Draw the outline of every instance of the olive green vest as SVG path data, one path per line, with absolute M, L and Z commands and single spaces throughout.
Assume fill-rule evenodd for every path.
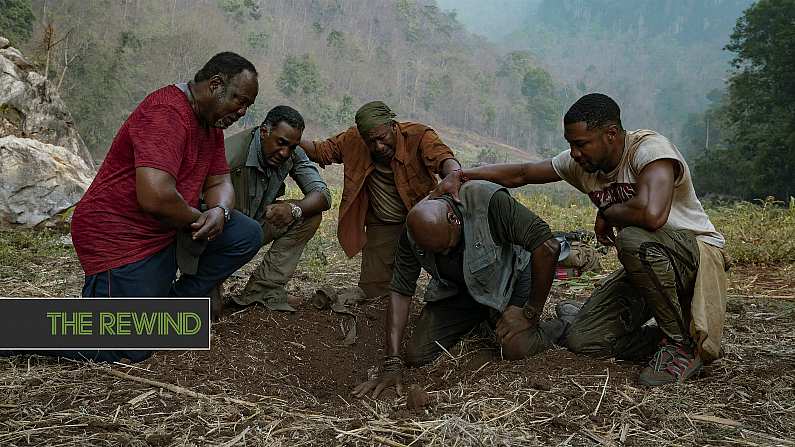
M 494 193 L 504 188 L 491 182 L 481 181 L 468 181 L 460 189 L 463 235 L 464 251 L 463 274 L 466 284 L 467 291 L 476 301 L 499 311 L 503 311 L 511 297 L 518 274 L 530 263 L 531 253 L 518 245 L 510 244 L 498 244 L 493 240 L 488 217 L 488 206 Z M 431 275 L 432 279 L 426 290 L 425 301 L 429 302 L 441 300 L 462 293 L 458 285 L 440 278 L 436 265 L 434 254 L 422 252 L 409 237 L 415 255 L 424 269 Z

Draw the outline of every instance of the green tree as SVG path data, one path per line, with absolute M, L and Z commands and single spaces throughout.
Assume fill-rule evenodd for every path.
M 320 71 L 317 65 L 308 54 L 299 57 L 290 55 L 286 58 L 280 75 L 277 81 L 277 86 L 282 93 L 289 97 L 294 95 L 299 92 L 306 96 L 317 95 L 322 89 L 322 84 L 320 76 Z
M 522 80 L 527 72 L 533 67 L 532 58 L 528 51 L 512 51 L 502 58 L 499 62 L 498 70 L 496 74 L 498 77 Z
M 727 149 L 707 153 L 697 161 L 695 168 L 698 175 L 732 180 L 723 184 L 709 180 L 703 180 L 707 191 L 722 192 L 728 191 L 744 198 L 759 198 L 770 195 L 785 199 L 795 194 L 795 181 L 792 174 L 795 170 L 795 104 L 795 54 L 792 50 L 795 46 L 795 0 L 761 0 L 752 6 L 739 18 L 727 48 L 736 54 L 732 62 L 734 72 L 728 82 L 727 105 L 721 109 L 728 127 L 731 131 L 725 142 Z M 743 168 L 738 173 L 740 177 L 726 175 L 735 172 L 738 166 Z
M 248 20 L 259 20 L 262 16 L 258 2 L 254 0 L 218 0 L 218 7 L 237 23 L 243 23 Z
M 521 89 L 522 93 L 527 99 L 527 109 L 538 132 L 537 144 L 550 146 L 551 139 L 557 131 L 557 124 L 560 118 L 561 100 L 555 84 L 550 74 L 540 68 L 529 68 L 524 76 Z M 542 154 L 547 155 L 544 150 L 539 150 Z
M 30 0 L 0 0 L 0 31 L 0 35 L 10 40 L 14 45 L 18 45 L 31 37 L 33 27 L 34 17 Z
M 453 88 L 453 81 L 451 76 L 447 74 L 440 76 L 431 76 L 429 80 L 426 83 L 425 92 L 421 99 L 421 102 L 424 110 L 429 111 L 433 110 L 435 106 L 443 102 L 447 98 L 451 96 Z
M 336 30 L 332 30 L 327 37 L 327 47 L 332 48 L 340 52 L 344 51 L 345 45 L 345 37 L 343 33 Z
M 342 99 L 336 111 L 335 115 L 336 123 L 342 126 L 350 125 L 354 121 L 354 117 L 355 113 L 353 106 L 353 98 L 349 95 L 345 95 Z
M 247 42 L 250 48 L 254 50 L 263 50 L 267 51 L 269 48 L 269 44 L 271 36 L 268 31 L 259 31 L 255 32 L 250 32 L 247 36 Z

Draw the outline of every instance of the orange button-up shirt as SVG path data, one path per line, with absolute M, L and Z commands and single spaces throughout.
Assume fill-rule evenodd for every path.
M 308 157 L 322 167 L 335 163 L 344 163 L 344 184 L 340 207 L 337 235 L 340 243 L 347 256 L 352 257 L 361 251 L 366 242 L 365 228 L 365 220 L 369 202 L 367 190 L 364 186 L 367 178 L 374 169 L 374 164 L 370 152 L 355 126 L 324 141 L 314 141 L 314 147 L 305 150 Z M 426 125 L 409 122 L 397 123 L 395 154 L 390 164 L 393 171 L 398 192 L 407 209 L 410 209 L 439 183 L 437 176 L 445 160 L 455 158 L 451 149 L 443 143 L 436 132 Z

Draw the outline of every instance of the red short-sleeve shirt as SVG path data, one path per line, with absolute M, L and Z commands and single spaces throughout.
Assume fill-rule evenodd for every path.
M 86 274 L 91 275 L 141 260 L 165 248 L 174 241 L 176 230 L 143 211 L 138 204 L 136 190 L 136 167 L 150 167 L 165 171 L 175 178 L 177 190 L 190 206 L 197 207 L 205 180 L 209 176 L 227 174 L 229 170 L 225 155 L 222 130 L 214 128 L 203 128 L 199 123 L 185 94 L 172 84 L 150 94 L 140 103 L 118 131 L 108 153 L 91 185 L 76 207 L 72 221 L 72 236 L 76 252 Z

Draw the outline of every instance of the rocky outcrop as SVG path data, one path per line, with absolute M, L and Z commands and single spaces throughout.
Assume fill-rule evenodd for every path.
M 52 89 L 51 85 L 17 49 L 8 46 L 7 40 L 0 38 L 0 223 L 33 226 L 51 223 L 53 218 L 76 203 L 90 184 L 95 168 L 92 158 L 76 129 L 73 121 L 64 103 Z
M 13 136 L 0 137 L 0 174 L 3 178 L 0 182 L 0 219 L 7 223 L 35 226 L 47 221 L 75 204 L 91 183 L 93 176 L 93 167 L 72 151 L 64 147 L 44 143 L 28 138 L 20 138 Z

